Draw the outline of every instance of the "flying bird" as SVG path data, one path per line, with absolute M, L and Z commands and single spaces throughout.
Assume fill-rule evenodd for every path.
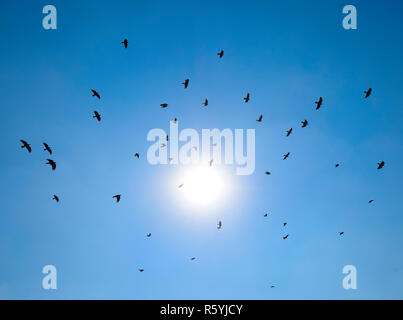
M 271 175 L 271 172 L 267 171 L 264 173 L 267 175 Z
M 223 222 L 219 221 L 217 227 L 217 229 L 221 229 L 222 227 L 222 223 Z
M 257 120 L 255 121 L 259 122 L 262 122 L 263 115 L 261 114 Z
M 111 198 L 115 198 L 116 199 L 116 203 L 119 203 L 121 198 L 121 195 L 119 194 L 115 195 Z
M 206 97 L 205 100 L 203 103 L 203 104 L 205 107 L 208 106 L 208 100 Z
M 372 91 L 372 88 L 370 88 L 366 91 L 364 91 L 365 95 L 365 98 L 367 98 L 371 95 Z
M 166 103 L 162 103 L 164 104 L 160 104 L 161 108 L 165 108 L 169 105 Z
M 184 89 L 186 89 L 187 88 L 189 83 L 189 79 L 188 78 L 186 79 L 185 80 L 182 84 L 184 85 Z
M 305 120 L 301 122 L 302 124 L 301 128 L 302 127 L 303 128 L 307 126 L 308 125 L 308 121 L 306 120 Z
M 344 234 L 344 232 L 339 232 L 339 234 L 340 236 Z
M 48 161 L 45 163 L 51 165 L 52 170 L 55 170 L 56 168 L 56 163 L 51 159 L 45 159 Z
M 59 201 L 59 197 L 57 195 L 53 195 L 53 198 L 52 199 L 56 201 L 58 204 Z
M 93 111 L 94 115 L 93 118 L 96 118 L 99 123 L 101 120 L 101 116 L 100 115 L 97 111 Z
M 375 200 L 369 200 L 368 202 L 369 204 L 373 202 Z
M 267 212 L 265 215 L 264 213 L 264 217 L 267 217 L 268 216 Z
M 383 168 L 385 164 L 385 162 L 384 161 L 380 161 L 382 162 L 378 163 L 378 167 L 377 168 L 378 170 Z
M 290 153 L 289 151 L 287 154 L 283 155 L 283 160 L 285 160 L 289 157 Z
M 126 38 L 120 43 L 124 44 L 124 47 L 127 48 L 128 44 L 128 40 Z
M 43 144 L 45 148 L 42 150 L 47 151 L 48 151 L 50 155 L 52 154 L 52 150 L 51 149 L 48 145 L 48 144 L 44 142 Z
M 166 147 L 166 145 L 167 144 L 163 143 L 161 145 L 162 149 L 164 147 Z
M 250 93 L 248 92 L 246 96 L 246 97 L 243 98 L 246 104 L 247 103 L 248 103 L 250 99 Z
M 100 98 L 100 96 L 98 92 L 93 89 L 91 89 L 91 90 L 93 94 L 92 96 L 94 96 L 98 98 L 99 100 Z
M 286 226 L 287 224 L 287 222 L 285 222 L 284 221 L 283 226 Z
M 134 157 L 139 158 L 139 153 L 135 153 Z
M 282 238 L 284 239 L 284 240 L 288 238 L 289 235 L 288 234 Z
M 31 153 L 32 149 L 31 150 L 30 144 L 29 144 L 24 140 L 21 139 L 20 141 L 23 145 L 22 144 L 21 148 L 26 148 L 29 153 Z
M 220 57 L 218 58 L 222 58 L 224 54 L 224 50 L 222 50 L 216 54 Z
M 195 257 L 193 257 L 192 256 L 191 261 L 193 261 L 197 258 Z
M 290 128 L 287 132 L 286 136 L 288 137 L 292 132 L 293 128 Z
M 179 188 L 183 187 L 184 184 L 181 184 L 177 187 Z
M 148 232 L 147 237 L 151 237 L 151 233 L 149 233 Z
M 336 163 L 335 166 L 335 168 L 339 167 L 339 163 Z
M 137 270 L 140 272 L 144 272 L 144 269 L 140 268 Z
M 270 288 L 275 288 L 275 286 L 273 285 L 271 285 Z
M 316 106 L 316 110 L 318 110 L 321 106 L 323 102 L 323 98 L 321 96 L 317 102 L 316 100 L 315 104 L 318 106 Z

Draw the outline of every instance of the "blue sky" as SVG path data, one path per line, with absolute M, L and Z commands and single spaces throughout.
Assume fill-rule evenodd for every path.
M 2 144 L 0 163 L 0 299 L 403 299 L 403 220 L 401 200 L 403 148 L 401 82 L 402 64 L 402 3 L 394 1 L 110 1 L 9 1 L 0 3 L 0 71 L 0 135 Z M 178 117 L 180 129 L 189 128 L 256 128 L 256 170 L 252 176 L 236 176 L 232 166 L 221 167 L 230 177 L 232 190 L 220 206 L 204 209 L 181 205 L 177 178 L 183 166 L 151 166 L 144 157 L 151 143 L 146 141 L 148 130 L 155 128 L 169 129 L 169 120 Z M 58 272 L 58 290 L 42 290 L 42 267 L 48 264 L 55 265 Z M 46 31 L 42 27 L 42 7 L 47 4 L 55 5 L 58 12 L 58 29 Z M 348 4 L 356 5 L 358 15 L 358 30 L 344 30 L 342 8 Z M 343 266 L 351 264 L 357 267 L 357 290 L 343 290 Z M 53 173 L 45 163 L 47 156 L 40 144 L 45 141 L 53 148 L 57 169 Z M 31 154 L 20 148 L 19 138 L 27 140 L 34 150 Z M 323 108 L 316 112 L 314 103 L 320 95 L 324 98 Z M 102 116 L 101 124 L 92 119 L 92 110 L 98 110 Z M 180 83 L 186 78 L 191 78 L 189 89 L 183 90 Z M 92 87 L 101 93 L 101 101 L 90 96 Z M 122 201 L 115 205 L 111 196 L 122 193 Z M 201 109 L 201 101 L 207 96 L 210 102 L 207 109 Z M 242 99 L 246 92 L 251 92 L 251 101 L 246 105 Z M 373 88 L 371 97 L 364 100 L 364 89 Z M 129 48 L 125 51 L 119 41 L 129 39 Z M 375 168 L 381 159 L 387 163 L 381 171 Z M 226 51 L 221 61 L 216 54 L 221 48 Z M 309 120 L 309 126 L 301 130 L 300 121 Z M 57 204 L 51 198 L 55 192 L 62 200 Z M 285 162 L 281 157 L 289 150 L 292 155 Z M 218 220 L 224 221 L 222 230 L 215 229 Z M 260 125 L 255 121 L 260 113 L 265 117 Z M 284 136 L 290 127 L 295 129 L 289 138 Z M 168 109 L 160 109 L 159 104 L 168 101 Z M 132 156 L 136 151 L 141 155 L 139 161 Z

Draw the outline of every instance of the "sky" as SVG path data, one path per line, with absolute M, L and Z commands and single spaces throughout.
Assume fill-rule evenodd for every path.
M 0 6 L 0 137 L 2 145 L 0 163 L 0 299 L 403 299 L 403 217 L 401 200 L 403 147 L 401 83 L 403 43 L 403 4 L 399 1 L 180 1 L 53 1 L 1 1 Z M 183 165 L 151 165 L 145 156 L 152 142 L 147 141 L 147 133 L 154 128 L 169 130 L 169 121 L 176 117 L 180 129 L 256 129 L 255 172 L 251 175 L 235 175 L 235 165 L 218 165 L 213 168 L 225 175 L 225 191 L 220 201 L 207 207 L 185 202 L 179 186 L 183 172 L 190 169 Z M 348 3 L 357 7 L 357 30 L 344 30 L 342 7 Z M 47 3 L 57 7 L 57 30 L 44 30 L 42 9 Z M 57 290 L 44 290 L 42 269 L 46 264 L 57 267 Z M 344 265 L 354 265 L 357 270 L 357 290 L 345 290 L 342 285 Z M 49 155 L 43 150 L 42 141 L 51 145 L 57 168 L 54 172 L 45 163 Z M 20 138 L 31 143 L 32 153 L 20 148 Z M 93 110 L 98 110 L 103 118 L 100 124 L 92 117 Z M 324 105 L 316 112 L 315 103 L 320 95 Z M 102 95 L 100 101 L 90 95 L 94 88 Z M 364 92 L 370 87 L 374 88 L 371 96 L 364 100 Z M 111 197 L 122 193 L 122 199 L 117 205 Z M 189 86 L 185 91 L 180 83 L 190 77 Z M 200 105 L 206 96 L 210 100 L 207 109 Z M 252 99 L 246 104 L 242 99 L 248 91 Z M 377 171 L 377 163 L 384 160 L 385 168 Z M 308 128 L 300 128 L 303 119 L 309 120 Z M 127 50 L 120 43 L 125 37 L 129 42 Z M 294 131 L 288 138 L 284 134 L 292 126 Z M 222 48 L 225 53 L 221 60 L 216 54 Z M 59 204 L 52 200 L 53 193 L 60 197 Z M 165 110 L 158 106 L 163 102 L 170 104 Z M 219 219 L 223 224 L 222 230 L 216 230 Z M 282 157 L 288 151 L 291 156 L 283 162 Z M 261 113 L 263 118 L 262 124 L 255 121 Z

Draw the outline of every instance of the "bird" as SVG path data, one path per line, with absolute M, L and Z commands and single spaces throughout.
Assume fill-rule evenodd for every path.
M 264 217 L 267 217 L 269 215 L 266 213 L 265 212 Z
M 115 195 L 111 198 L 115 198 L 116 199 L 116 203 L 119 203 L 121 198 L 121 195 L 119 194 Z
M 267 171 L 264 173 L 267 175 L 271 175 L 271 172 Z
M 212 158 L 209 163 L 210 167 L 212 166 L 213 160 Z
M 100 96 L 98 92 L 93 89 L 91 89 L 91 90 L 93 94 L 92 96 L 94 96 L 98 98 L 99 100 L 100 98 Z
M 52 150 L 51 149 L 48 145 L 48 144 L 44 142 L 43 144 L 45 148 L 42 150 L 47 151 L 48 151 L 50 155 L 52 154 Z
M 287 224 L 287 222 L 285 222 L 284 221 L 283 226 L 286 226 Z
M 246 97 L 243 98 L 246 104 L 247 103 L 248 103 L 250 99 L 250 93 L 248 92 L 246 96 Z
M 177 118 L 174 118 L 173 123 L 176 124 L 177 122 Z
M 160 104 L 161 108 L 165 108 L 169 105 L 167 103 L 164 103 Z
M 284 240 L 288 238 L 289 235 L 288 234 L 282 238 L 284 239 Z
M 259 122 L 262 122 L 263 115 L 261 114 L 257 120 L 255 121 Z
M 31 153 L 32 149 L 31 150 L 30 144 L 29 144 L 24 140 L 21 139 L 20 141 L 23 145 L 22 144 L 21 148 L 26 148 L 29 153 Z
M 270 288 L 275 288 L 275 286 L 273 285 L 271 285 Z
M 179 188 L 183 187 L 184 184 L 181 184 L 177 187 Z
M 193 261 L 197 258 L 195 257 L 193 257 L 192 256 L 191 261 Z
M 162 149 L 164 147 L 166 147 L 166 145 L 167 144 L 163 143 L 161 145 Z
M 145 236 L 150 237 L 151 237 L 151 233 L 149 233 Z
M 224 54 L 224 50 L 222 50 L 216 54 L 218 55 L 220 59 L 222 58 Z
M 98 121 L 99 123 L 101 120 L 101 116 L 100 115 L 97 111 L 93 111 L 94 115 L 93 118 L 96 118 Z
M 340 236 L 344 234 L 344 232 L 339 232 L 339 234 Z
M 126 38 L 120 43 L 124 44 L 124 47 L 127 48 L 128 44 L 128 40 Z
M 188 78 L 186 79 L 185 80 L 182 84 L 184 85 L 184 89 L 186 89 L 187 88 L 189 83 L 189 79 Z
M 139 158 L 139 153 L 135 153 L 134 157 Z
M 335 166 L 335 168 L 339 167 L 339 163 L 336 163 Z
M 377 169 L 379 170 L 383 168 L 385 164 L 384 160 L 383 162 L 382 160 L 379 164 L 378 162 L 378 166 Z
M 140 272 L 144 272 L 144 269 L 140 268 L 137 270 Z
M 222 223 L 223 222 L 219 221 L 217 227 L 217 229 L 221 229 L 222 227 Z
M 56 169 L 56 163 L 51 159 L 45 159 L 48 161 L 45 163 L 51 165 L 53 171 L 54 170 Z
M 283 155 L 283 160 L 285 160 L 289 157 L 290 153 L 289 151 L 287 154 Z
M 59 201 L 59 197 L 57 195 L 53 195 L 53 198 L 52 199 L 56 201 L 58 204 Z
M 323 102 L 323 98 L 321 96 L 317 102 L 316 100 L 315 104 L 318 106 L 316 106 L 316 110 L 318 110 L 321 106 Z
M 366 91 L 364 91 L 365 95 L 365 98 L 367 98 L 371 95 L 372 91 L 372 88 L 370 88 Z
M 308 125 L 308 121 L 306 120 L 305 120 L 301 122 L 302 124 L 301 128 L 302 127 L 303 128 L 307 126 Z
M 287 132 L 286 136 L 288 137 L 292 132 L 293 128 L 290 128 Z
M 170 136 L 166 135 L 166 141 L 169 141 L 169 137 Z
M 206 106 L 204 107 L 208 106 L 208 100 L 206 97 L 203 103 L 203 106 Z
M 373 202 L 375 200 L 369 200 L 368 202 L 369 204 Z

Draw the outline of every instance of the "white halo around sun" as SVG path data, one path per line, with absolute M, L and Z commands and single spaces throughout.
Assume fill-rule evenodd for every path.
M 199 207 L 216 206 L 221 202 L 228 188 L 222 173 L 216 168 L 208 166 L 200 166 L 198 167 L 193 167 L 186 170 L 183 177 L 183 186 L 181 187 L 184 199 L 188 204 Z

